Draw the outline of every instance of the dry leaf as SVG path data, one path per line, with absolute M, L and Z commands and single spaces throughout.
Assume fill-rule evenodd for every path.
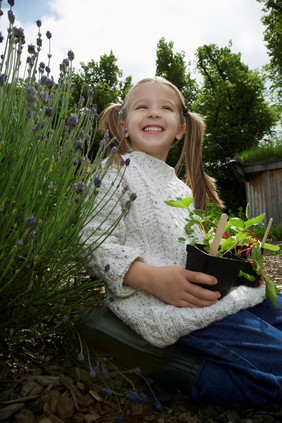
M 98 401 L 103 401 L 103 399 L 100 394 L 96 391 L 94 390 L 90 390 L 89 393 Z

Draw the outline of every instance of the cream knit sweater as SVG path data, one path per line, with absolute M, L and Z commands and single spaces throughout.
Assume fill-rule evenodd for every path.
M 134 152 L 125 155 L 123 159 L 130 158 L 130 163 L 122 179 L 113 165 L 103 179 L 97 198 L 102 200 L 103 208 L 89 223 L 83 231 L 82 240 L 90 246 L 115 220 L 120 214 L 133 191 L 137 194 L 137 198 L 131 205 L 130 209 L 107 239 L 83 262 L 90 274 L 100 277 L 106 282 L 108 298 L 114 296 L 114 301 L 108 301 L 109 308 L 121 319 L 151 344 L 161 348 L 174 343 L 178 338 L 191 332 L 197 330 L 238 311 L 256 305 L 264 300 L 265 287 L 249 288 L 241 285 L 211 307 L 199 308 L 179 308 L 168 304 L 148 293 L 123 285 L 123 278 L 133 261 L 140 260 L 156 266 L 169 265 L 186 265 L 186 245 L 179 243 L 178 238 L 184 235 L 184 226 L 187 213 L 185 209 L 174 208 L 166 205 L 164 201 L 182 197 L 192 196 L 191 190 L 175 175 L 175 171 L 164 162 L 143 152 Z M 107 215 L 107 219 L 95 233 L 94 232 L 104 220 Z M 109 200 L 110 194 L 115 190 L 114 196 Z M 105 273 L 106 266 L 110 264 L 110 269 Z

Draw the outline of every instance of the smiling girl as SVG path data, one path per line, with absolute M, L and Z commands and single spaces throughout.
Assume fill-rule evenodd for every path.
M 161 348 L 177 342 L 182 349 L 196 353 L 205 360 L 193 383 L 190 394 L 195 403 L 203 400 L 223 404 L 237 403 L 248 406 L 282 402 L 282 297 L 278 295 L 278 310 L 274 309 L 270 301 L 264 299 L 264 287 L 252 288 L 240 286 L 221 299 L 219 292 L 206 289 L 198 284 L 216 285 L 217 281 L 213 276 L 185 269 L 186 251 L 178 240 L 183 234 L 186 211 L 166 206 L 165 201 L 176 197 L 194 196 L 194 208 L 205 208 L 209 200 L 221 205 L 213 180 L 204 173 L 201 154 L 204 125 L 200 117 L 186 110 L 182 95 L 174 85 L 161 77 L 142 80 L 132 88 L 122 105 L 112 104 L 105 111 L 101 120 L 101 128 L 109 131 L 110 138 L 119 148 L 120 159 L 113 164 L 103 178 L 98 195 L 104 205 L 102 211 L 83 229 L 82 240 L 90 249 L 97 238 L 98 229 L 101 224 L 111 226 L 129 204 L 124 193 L 127 189 L 131 194 L 130 210 L 97 250 L 85 259 L 84 264 L 89 273 L 104 279 L 107 286 L 107 296 L 115 301 L 109 301 L 109 306 L 115 314 L 151 344 Z M 177 168 L 185 161 L 187 173 L 186 184 L 176 176 L 175 170 L 166 164 L 168 151 L 186 134 L 183 149 Z M 120 178 L 119 165 L 130 162 L 124 177 Z M 109 187 L 115 187 L 115 195 L 110 197 Z

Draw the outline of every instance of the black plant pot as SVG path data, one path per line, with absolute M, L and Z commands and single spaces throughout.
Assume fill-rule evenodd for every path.
M 227 253 L 224 257 L 219 257 L 211 256 L 204 250 L 204 246 L 201 244 L 196 244 L 196 246 L 188 245 L 186 246 L 187 254 L 186 269 L 193 271 L 201 272 L 215 276 L 218 282 L 216 285 L 200 285 L 204 288 L 220 292 L 222 298 L 227 294 L 234 285 L 239 271 L 241 270 L 245 271 L 245 267 L 248 262 L 236 256 L 231 253 Z

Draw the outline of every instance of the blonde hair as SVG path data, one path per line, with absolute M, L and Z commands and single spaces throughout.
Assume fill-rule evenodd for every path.
M 191 188 L 193 194 L 195 207 L 201 209 L 206 209 L 207 203 L 211 201 L 222 207 L 223 205 L 217 193 L 214 179 L 210 177 L 205 173 L 202 161 L 202 147 L 205 125 L 201 117 L 197 114 L 186 110 L 185 105 L 184 97 L 175 85 L 162 77 L 156 77 L 143 79 L 133 86 L 126 97 L 123 104 L 112 103 L 104 111 L 101 118 L 99 128 L 102 130 L 108 130 L 110 138 L 114 140 L 111 145 L 119 146 L 119 151 L 120 155 L 124 154 L 128 149 L 128 142 L 130 144 L 130 139 L 124 137 L 121 128 L 121 122 L 126 119 L 130 97 L 134 90 L 141 85 L 152 82 L 162 84 L 171 87 L 177 95 L 179 102 L 179 113 L 181 124 L 186 124 L 185 136 L 183 148 L 178 162 L 175 168 L 177 175 L 184 161 L 186 172 L 186 182 Z

